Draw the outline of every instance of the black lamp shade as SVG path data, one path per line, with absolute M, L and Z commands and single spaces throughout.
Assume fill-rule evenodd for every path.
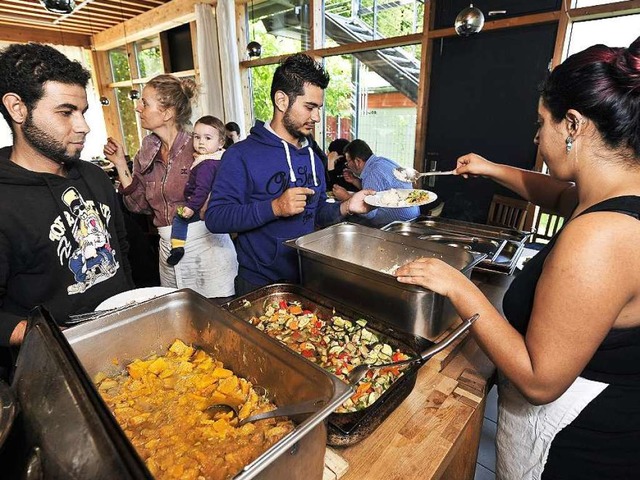
M 101 97 L 100 98 L 100 102 L 102 106 L 108 106 L 110 105 L 110 101 L 108 97 L 103 96 Z
M 53 13 L 62 14 L 66 14 L 70 13 L 74 10 L 76 5 L 74 0 L 40 0 L 44 7 L 49 11 Z
M 260 56 L 262 52 L 262 48 L 261 44 L 255 41 L 252 41 L 247 44 L 247 53 L 249 57 L 254 58 L 258 57 Z

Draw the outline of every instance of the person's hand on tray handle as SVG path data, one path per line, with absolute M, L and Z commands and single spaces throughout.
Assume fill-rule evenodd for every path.
M 444 296 L 449 297 L 458 289 L 468 281 L 468 278 L 460 271 L 440 259 L 423 257 L 399 267 L 394 274 L 399 282 L 404 283 L 418 285 Z

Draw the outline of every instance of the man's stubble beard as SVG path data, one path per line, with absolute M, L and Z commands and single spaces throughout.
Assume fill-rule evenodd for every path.
M 43 155 L 59 164 L 69 164 L 77 162 L 80 158 L 81 150 L 72 156 L 66 153 L 66 149 L 62 143 L 58 141 L 46 132 L 37 126 L 33 121 L 32 112 L 29 112 L 22 128 L 22 132 L 26 140 L 32 147 Z
M 293 136 L 294 138 L 299 139 L 306 138 L 306 135 L 302 133 L 292 120 L 290 113 L 291 107 L 288 107 L 283 116 L 283 125 L 289 134 Z

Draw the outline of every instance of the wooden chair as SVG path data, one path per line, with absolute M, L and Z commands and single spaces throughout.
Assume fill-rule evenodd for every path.
M 514 228 L 523 231 L 528 213 L 532 206 L 529 202 L 520 199 L 498 195 L 496 193 L 493 197 L 490 207 L 486 224 L 497 226 Z
M 532 240 L 533 243 L 537 243 L 546 244 L 558 232 L 565 222 L 565 218 L 550 211 L 540 208 L 539 207 L 537 217 L 535 222 Z

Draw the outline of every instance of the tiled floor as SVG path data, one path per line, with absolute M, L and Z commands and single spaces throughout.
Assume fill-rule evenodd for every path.
M 485 410 L 485 416 L 483 424 L 478 455 L 474 480 L 495 480 L 495 438 L 497 422 L 497 388 L 494 386 L 490 391 L 487 397 L 487 402 Z

